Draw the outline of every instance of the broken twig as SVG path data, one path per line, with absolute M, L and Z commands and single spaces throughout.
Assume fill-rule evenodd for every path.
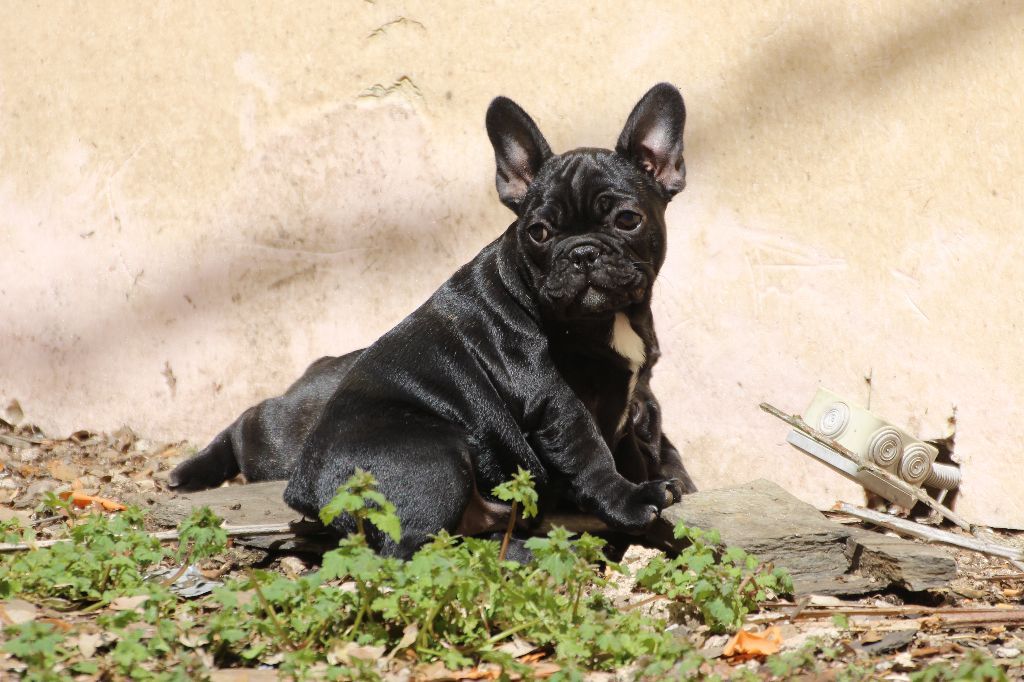
M 272 524 L 237 526 L 222 526 L 228 537 L 283 535 L 295 533 L 295 528 L 290 524 Z M 0 543 L 0 553 L 23 551 L 46 548 L 62 543 L 71 542 L 71 538 L 60 538 L 62 539 L 45 540 L 29 543 Z M 161 541 L 178 540 L 178 530 L 173 530 L 148 533 L 153 537 Z

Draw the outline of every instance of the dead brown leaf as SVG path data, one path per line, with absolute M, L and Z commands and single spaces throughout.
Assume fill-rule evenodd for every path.
M 340 643 L 327 653 L 326 659 L 333 665 L 340 663 L 349 663 L 352 659 L 371 660 L 375 661 L 382 657 L 387 649 L 383 646 L 358 645 L 353 642 L 347 642 L 345 643 Z
M 213 682 L 277 682 L 279 675 L 277 671 L 272 669 L 219 669 L 211 671 L 210 678 Z
M 39 611 L 38 607 L 31 603 L 20 599 L 13 599 L 0 602 L 0 621 L 5 625 L 16 625 L 34 620 L 37 616 Z
M 94 655 L 97 649 L 113 640 L 113 636 L 105 636 L 100 633 L 83 632 L 67 640 L 66 645 L 70 648 L 77 648 L 83 657 L 90 658 Z
M 47 617 L 38 619 L 40 623 L 47 623 L 56 627 L 64 632 L 68 632 L 74 627 L 73 624 L 65 620 L 58 618 Z
M 60 460 L 50 460 L 46 465 L 46 469 L 52 477 L 63 483 L 69 483 L 78 478 L 81 473 L 76 465 Z
M 59 493 L 59 497 L 66 500 L 70 499 L 73 505 L 80 508 L 88 507 L 94 504 L 98 505 L 107 511 L 123 511 L 128 508 L 120 503 L 106 498 L 93 496 L 74 490 Z
M 723 651 L 723 655 L 730 658 L 745 660 L 750 658 L 770 655 L 779 651 L 782 643 L 782 636 L 778 627 L 772 626 L 760 633 L 756 633 L 743 630 L 738 631 L 726 645 Z
M 399 641 L 388 655 L 388 658 L 393 658 L 398 652 L 408 648 L 416 641 L 419 633 L 419 626 L 413 623 L 406 626 L 403 630 L 403 635 Z
M 109 608 L 114 611 L 131 611 L 136 610 L 144 604 L 149 599 L 149 595 L 138 595 L 127 597 L 118 597 L 111 601 Z

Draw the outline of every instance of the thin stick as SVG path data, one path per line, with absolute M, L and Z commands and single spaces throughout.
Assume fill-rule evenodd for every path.
M 989 555 L 997 556 L 1017 562 L 1024 560 L 1024 553 L 1014 548 L 986 542 L 973 537 L 965 537 L 940 529 L 920 524 L 888 514 L 870 510 L 841 502 L 838 506 L 839 511 L 897 532 L 930 542 L 947 544 Z
M 499 552 L 498 561 L 504 561 L 506 557 L 510 539 L 513 533 L 517 516 L 517 502 L 513 500 L 510 513 L 508 525 L 502 540 Z
M 264 536 L 277 535 L 287 535 L 296 532 L 290 523 L 283 523 L 279 524 L 264 524 L 237 526 L 221 526 L 228 537 Z M 71 542 L 70 537 L 61 539 L 43 540 L 30 543 L 0 543 L 0 553 L 23 551 L 46 548 L 62 543 Z M 150 536 L 161 541 L 178 540 L 178 530 L 173 530 L 148 533 Z
M 657 594 L 626 606 L 621 609 L 624 612 L 631 611 L 659 600 L 667 600 L 670 598 L 664 595 Z
M 1019 573 L 994 575 L 990 576 L 974 577 L 974 579 L 985 581 L 1017 580 L 1024 579 L 1024 572 Z

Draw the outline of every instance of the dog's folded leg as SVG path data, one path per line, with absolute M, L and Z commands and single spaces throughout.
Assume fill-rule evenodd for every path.
M 545 465 L 565 479 L 576 504 L 584 511 L 593 513 L 614 529 L 631 533 L 642 532 L 664 508 L 678 501 L 682 493 L 681 484 L 673 479 L 661 479 L 635 483 L 628 480 L 617 471 L 612 453 L 586 409 L 566 384 L 547 386 L 549 398 L 536 401 L 543 413 L 544 427 L 533 432 L 531 444 L 537 453 L 542 453 Z
M 168 485 L 175 490 L 187 492 L 215 487 L 236 476 L 240 473 L 239 465 L 234 450 L 232 438 L 233 424 L 216 436 L 208 446 L 191 458 L 180 464 L 168 476 Z

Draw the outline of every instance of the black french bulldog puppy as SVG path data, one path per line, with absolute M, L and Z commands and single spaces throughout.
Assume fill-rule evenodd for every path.
M 363 350 L 358 350 L 340 357 L 326 356 L 317 360 L 280 396 L 267 399 L 246 410 L 197 454 L 174 469 L 168 479 L 170 487 L 186 492 L 214 487 L 242 473 L 249 482 L 287 479 L 292 472 L 300 450 L 349 368 Z M 614 455 L 617 470 L 634 483 L 660 478 L 676 478 L 682 482 L 684 493 L 696 490 L 682 463 L 679 453 L 662 433 L 660 407 L 649 387 L 650 369 L 656 358 L 653 352 L 633 394 L 626 431 L 616 444 Z
M 650 308 L 653 282 L 664 260 L 666 244 L 665 207 L 685 185 L 682 136 L 686 110 L 679 92 L 668 83 L 652 87 L 631 112 L 614 150 L 579 149 L 555 156 L 529 115 L 508 98 L 496 98 L 487 110 L 486 127 L 496 155 L 498 194 L 518 218 L 504 233 L 455 274 L 424 304 L 353 360 L 304 445 L 284 494 L 287 504 L 313 518 L 358 467 L 376 475 L 381 492 L 395 504 L 403 528 L 400 542 L 372 533 L 370 542 L 384 554 L 407 557 L 441 529 L 470 535 L 498 528 L 507 508 L 483 496 L 522 466 L 534 474 L 543 510 L 568 505 L 596 515 L 617 531 L 641 533 L 663 508 L 679 499 L 687 479 L 677 456 L 664 458 L 664 444 L 646 468 L 621 473 L 613 453 L 627 434 L 636 390 L 645 391 L 657 345 Z M 642 429 L 661 428 L 649 405 L 635 408 Z M 343 535 L 354 530 L 354 520 L 343 515 L 332 526 Z M 633 447 L 640 451 L 635 427 Z

